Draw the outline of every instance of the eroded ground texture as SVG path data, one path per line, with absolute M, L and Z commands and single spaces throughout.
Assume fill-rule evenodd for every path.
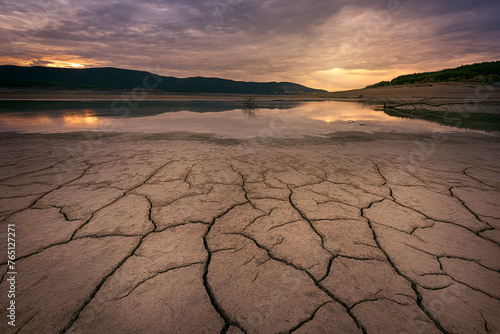
M 500 333 L 500 149 L 498 137 L 465 135 L 431 136 L 341 134 L 323 139 L 256 141 L 223 140 L 182 134 L 90 136 L 86 134 L 38 135 L 1 135 L 0 198 L 2 322 L 0 333 L 423 333 Z M 16 226 L 16 328 L 7 325 L 6 235 L 8 223 Z

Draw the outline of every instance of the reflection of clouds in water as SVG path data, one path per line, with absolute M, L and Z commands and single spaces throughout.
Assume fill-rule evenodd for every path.
M 260 136 L 291 137 L 300 137 L 306 135 L 318 135 L 340 131 L 383 132 L 399 131 L 397 132 L 464 131 L 468 130 L 455 129 L 420 120 L 406 119 L 392 117 L 380 111 L 375 111 L 366 106 L 354 103 L 344 102 L 307 102 L 299 104 L 290 109 L 264 108 L 259 108 L 259 118 L 248 118 L 238 109 L 219 112 L 206 112 L 200 113 L 188 111 L 171 112 L 161 113 L 169 104 L 159 105 L 157 112 L 140 118 L 141 110 L 139 106 L 134 112 L 135 117 L 123 118 L 108 116 L 99 116 L 99 111 L 90 108 L 62 110 L 47 112 L 0 113 L 0 131 L 48 132 L 85 131 L 91 130 L 102 131 L 109 129 L 119 132 L 137 132 L 152 133 L 176 131 L 185 131 L 201 133 L 211 133 L 226 137 L 245 138 Z
M 17 127 L 31 126 L 35 127 L 40 126 L 50 125 L 55 123 L 54 119 L 46 115 L 37 115 L 33 117 L 26 117 L 26 115 L 8 115 L 0 114 L 0 124 L 2 127 L 14 128 L 9 131 L 15 130 L 13 129 Z
M 59 132 L 98 130 L 99 125 L 103 122 L 103 119 L 94 115 L 92 109 L 84 109 L 80 111 L 72 110 L 59 113 L 42 113 L 38 112 L 17 114 L 19 113 L 0 113 L 0 131 L 42 132 L 47 133 Z
M 366 121 L 370 120 L 375 121 L 381 120 L 387 122 L 395 121 L 395 119 L 381 112 L 375 111 L 361 104 L 350 102 L 311 102 L 296 108 L 295 114 L 302 117 L 331 123 L 337 121 L 345 121 L 345 122 L 361 120 Z

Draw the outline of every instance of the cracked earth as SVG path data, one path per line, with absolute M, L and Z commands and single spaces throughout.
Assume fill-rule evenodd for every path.
M 16 224 L 17 310 L 16 327 L 8 326 L 3 314 L 0 329 L 1 333 L 419 333 L 500 333 L 500 149 L 496 137 L 452 135 L 434 145 L 432 150 L 423 150 L 417 142 L 428 140 L 429 136 L 377 135 L 351 135 L 320 139 L 291 139 L 262 143 L 186 135 L 110 135 L 87 141 L 84 135 L 2 135 L 0 173 L 0 260 L 2 315 L 7 307 L 7 260 L 6 233 L 8 224 Z

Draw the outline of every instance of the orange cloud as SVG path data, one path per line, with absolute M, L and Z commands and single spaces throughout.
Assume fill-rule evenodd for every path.
M 25 59 L 19 58 L 10 57 L 4 56 L 0 56 L 0 64 L 10 65 L 27 66 L 32 66 L 34 61 Z
M 4 56 L 0 56 L 0 64 L 5 64 L 23 66 L 43 66 L 65 68 L 82 68 L 98 66 L 103 63 L 92 59 L 84 59 L 74 55 L 53 55 L 51 56 L 43 56 L 40 58 L 27 58 L 19 57 L 19 58 Z

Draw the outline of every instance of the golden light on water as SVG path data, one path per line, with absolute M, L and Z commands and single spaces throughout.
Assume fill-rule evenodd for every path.
M 231 110 L 207 113 L 190 111 L 188 106 L 183 112 L 166 112 L 164 107 L 158 105 L 158 114 L 152 115 L 148 113 L 142 117 L 131 117 L 127 118 L 110 116 L 106 109 L 101 115 L 100 110 L 87 107 L 67 109 L 54 111 L 50 109 L 33 112 L 29 105 L 17 112 L 0 113 L 0 130 L 43 133 L 82 131 L 110 131 L 155 133 L 181 130 L 198 133 L 210 133 L 244 139 L 259 136 L 270 136 L 262 129 L 272 129 L 272 135 L 278 137 L 301 137 L 305 135 L 320 135 L 340 131 L 385 132 L 397 131 L 412 133 L 443 131 L 442 125 L 436 123 L 392 117 L 381 111 L 374 112 L 370 107 L 346 102 L 326 101 L 328 102 L 308 102 L 300 103 L 286 110 L 266 109 L 259 110 L 257 118 L 249 120 L 238 110 Z M 142 112 L 138 108 L 137 115 Z
M 34 115 L 27 114 L 17 115 L 12 113 L 0 114 L 0 128 L 10 129 L 14 128 L 20 131 L 35 132 L 58 132 L 65 131 L 66 128 L 71 130 L 69 131 L 88 130 L 95 128 L 104 122 L 103 118 L 99 119 L 89 108 L 81 111 L 69 111 L 65 112 L 61 115 L 34 114 Z
M 64 114 L 63 118 L 64 126 L 72 127 L 73 126 L 85 126 L 94 125 L 98 124 L 99 120 L 90 110 L 86 109 L 85 111 L 84 109 L 84 114 Z

